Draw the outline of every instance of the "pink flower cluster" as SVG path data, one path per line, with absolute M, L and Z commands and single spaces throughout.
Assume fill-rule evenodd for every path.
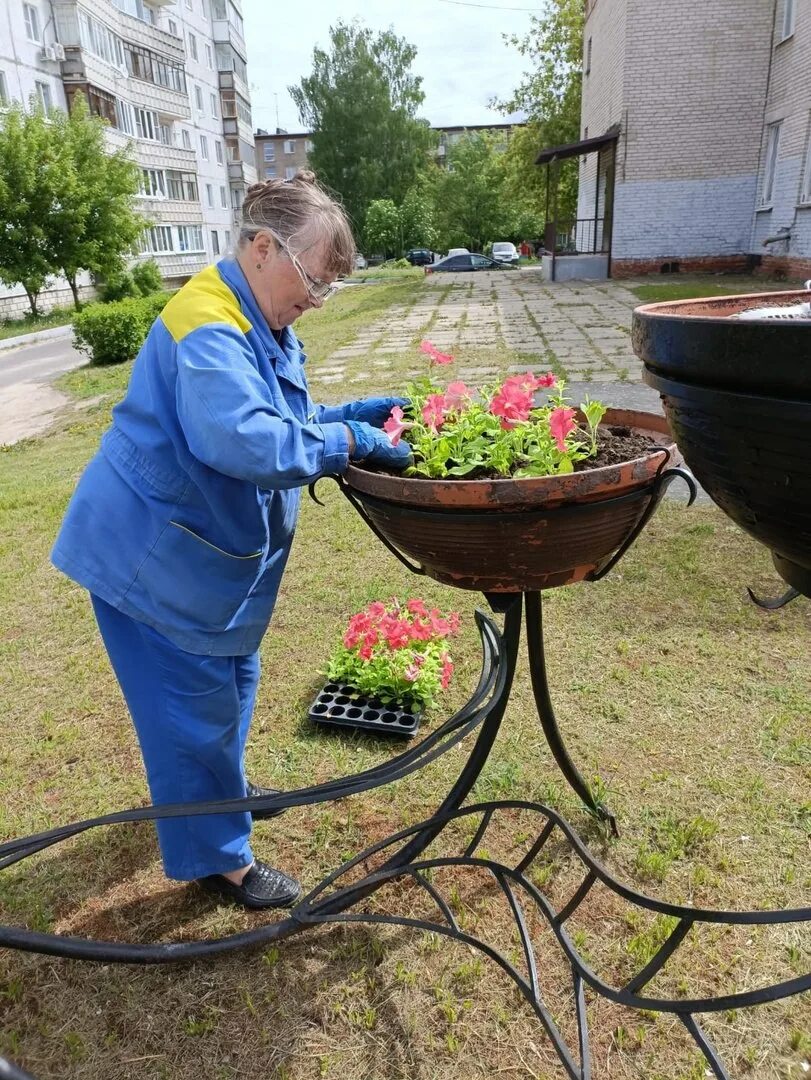
M 451 612 L 445 619 L 437 608 L 428 609 L 422 600 L 412 599 L 405 604 L 405 610 L 394 600 L 391 612 L 381 600 L 370 603 L 365 610 L 354 615 L 350 619 L 342 641 L 347 649 L 358 649 L 358 656 L 364 660 L 370 660 L 375 646 L 382 642 L 393 651 L 421 642 L 426 642 L 447 637 L 458 632 L 460 620 L 459 612 Z M 425 660 L 417 653 L 411 666 L 415 668 L 414 680 L 419 675 L 419 668 Z
M 442 365 L 450 364 L 454 359 L 452 355 L 443 353 L 436 348 L 429 340 L 423 340 L 420 344 L 420 350 L 429 356 L 431 364 Z
M 541 387 L 550 388 L 555 385 L 556 379 L 553 373 L 549 372 L 545 375 L 538 377 L 529 372 L 507 378 L 491 401 L 490 411 L 501 418 L 501 427 L 506 430 L 513 428 L 516 424 L 527 420 L 534 405 L 533 392 Z

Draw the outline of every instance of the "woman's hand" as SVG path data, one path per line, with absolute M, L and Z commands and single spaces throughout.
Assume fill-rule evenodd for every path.
M 372 426 L 380 429 L 389 417 L 392 409 L 396 406 L 404 408 L 410 404 L 409 399 L 400 397 L 373 397 L 347 403 L 343 407 L 342 420 L 347 421 L 355 421 L 372 425 Z
M 412 463 L 411 447 L 403 440 L 396 446 L 392 445 L 388 435 L 367 423 L 350 421 L 345 424 L 348 434 L 350 460 L 367 463 L 396 470 L 404 469 Z

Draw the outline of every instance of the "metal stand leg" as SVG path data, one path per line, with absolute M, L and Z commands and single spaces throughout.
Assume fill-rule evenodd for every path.
M 542 728 L 549 747 L 564 777 L 591 813 L 600 819 L 608 822 L 614 835 L 619 835 L 615 817 L 606 806 L 595 797 L 591 789 L 575 765 L 567 750 L 557 723 L 548 685 L 544 649 L 541 594 L 537 592 L 524 593 L 528 653 L 533 691 Z

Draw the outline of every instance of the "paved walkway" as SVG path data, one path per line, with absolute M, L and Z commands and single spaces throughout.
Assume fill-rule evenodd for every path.
M 374 351 L 380 367 L 385 365 L 384 354 L 407 351 L 424 335 L 440 348 L 459 351 L 457 377 L 474 381 L 503 371 L 503 367 L 488 364 L 482 354 L 491 349 L 508 349 L 519 354 L 519 362 L 510 369 L 552 367 L 570 382 L 607 383 L 641 381 L 641 366 L 630 345 L 631 311 L 641 302 L 623 282 L 544 283 L 539 270 L 528 268 L 516 271 L 434 275 L 428 279 L 429 287 L 411 303 L 389 308 L 378 321 L 365 327 L 353 342 L 335 351 L 318 371 L 321 381 L 341 382 L 352 359 Z M 474 355 L 466 362 L 466 352 Z

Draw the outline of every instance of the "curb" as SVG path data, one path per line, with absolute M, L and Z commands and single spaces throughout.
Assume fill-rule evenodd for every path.
M 72 324 L 69 323 L 62 326 L 55 327 L 29 333 L 10 338 L 0 339 L 0 352 L 23 345 L 34 344 L 40 341 L 58 337 L 65 336 L 72 331 Z

